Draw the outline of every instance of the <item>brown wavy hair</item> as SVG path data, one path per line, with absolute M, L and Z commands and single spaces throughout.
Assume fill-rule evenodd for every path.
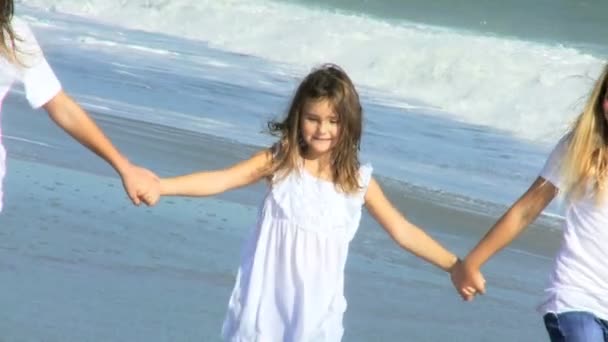
M 15 41 L 19 39 L 15 34 L 11 24 L 11 21 L 14 14 L 14 0 L 0 0 L 0 54 L 12 62 L 18 62 L 15 46 Z
M 339 66 L 332 64 L 325 64 L 313 70 L 306 76 L 297 89 L 293 98 L 286 116 L 282 121 L 269 121 L 268 126 L 269 132 L 280 138 L 276 146 L 270 172 L 279 176 L 275 179 L 280 179 L 294 170 L 298 171 L 302 156 L 306 148 L 302 143 L 301 128 L 302 112 L 307 101 L 329 100 L 338 118 L 340 130 L 338 141 L 332 152 L 332 175 L 333 182 L 339 190 L 348 193 L 353 193 L 361 189 L 359 181 L 359 171 L 360 163 L 358 157 L 362 131 L 362 109 L 357 91 L 347 74 Z
M 567 135 L 569 140 L 561 169 L 563 177 L 563 190 L 567 198 L 578 199 L 584 195 L 588 186 L 592 186 L 597 202 L 601 199 L 605 191 L 608 169 L 608 123 L 602 106 L 608 90 L 608 64 L 606 64 L 601 75 L 595 84 L 582 112 L 575 120 Z

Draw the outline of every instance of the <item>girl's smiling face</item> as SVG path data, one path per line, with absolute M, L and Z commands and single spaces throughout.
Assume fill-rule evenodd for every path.
M 322 155 L 332 151 L 338 142 L 340 130 L 340 124 L 338 116 L 335 112 L 332 103 L 326 99 L 310 100 L 304 105 L 301 120 L 301 135 L 306 147 L 307 154 Z

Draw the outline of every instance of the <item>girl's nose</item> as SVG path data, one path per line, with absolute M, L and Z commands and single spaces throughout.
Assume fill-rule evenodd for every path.
M 323 121 L 319 124 L 318 129 L 319 133 L 323 133 L 327 132 L 329 125 L 330 124 L 324 121 Z

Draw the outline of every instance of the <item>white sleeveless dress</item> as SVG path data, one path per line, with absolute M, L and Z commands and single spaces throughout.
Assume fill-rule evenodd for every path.
M 372 167 L 368 164 L 360 166 L 360 183 L 363 187 L 357 194 L 345 194 L 337 191 L 333 183 L 316 178 L 303 168 L 298 172 L 293 172 L 271 186 L 260 208 L 256 227 L 246 244 L 222 329 L 222 336 L 226 341 L 241 342 L 295 342 L 340 341 L 343 333 L 342 318 L 347 306 L 344 294 L 344 271 L 350 242 L 354 236 L 359 225 L 364 196 L 371 177 Z

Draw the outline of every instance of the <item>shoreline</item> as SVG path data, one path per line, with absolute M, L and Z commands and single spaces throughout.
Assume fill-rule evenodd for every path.
M 6 140 L 9 153 L 5 210 L 0 216 L 0 261 L 0 282 L 8 289 L 0 297 L 0 305 L 17 314 L 0 318 L 0 329 L 16 339 L 38 339 L 49 336 L 61 341 L 112 340 L 217 340 L 239 259 L 240 251 L 255 221 L 256 207 L 264 193 L 262 184 L 210 198 L 166 198 L 155 208 L 134 208 L 124 194 L 120 181 L 110 168 L 51 125 L 44 116 L 13 115 L 7 117 L 5 128 L 15 136 L 35 136 L 40 145 L 18 140 Z M 555 247 L 560 233 L 541 227 L 532 227 L 511 246 L 490 262 L 484 272 L 491 286 L 489 294 L 470 305 L 462 304 L 445 274 L 400 249 L 365 213 L 358 232 L 352 243 L 346 271 L 348 308 L 345 317 L 345 341 L 387 340 L 403 332 L 419 342 L 450 337 L 454 342 L 486 340 L 500 331 L 501 341 L 540 339 L 545 333 L 533 306 L 540 298 L 545 278 L 538 275 L 549 267 L 551 249 Z M 91 113 L 119 148 L 135 162 L 165 175 L 226 166 L 253 153 L 257 148 L 217 137 Z M 460 255 L 466 253 L 494 221 L 494 217 L 443 206 L 442 197 L 403 191 L 388 180 L 380 180 L 387 194 L 398 208 L 447 247 Z M 471 330 L 464 322 L 487 322 L 484 330 Z M 32 316 L 38 325 L 27 331 L 18 328 L 28 325 Z

